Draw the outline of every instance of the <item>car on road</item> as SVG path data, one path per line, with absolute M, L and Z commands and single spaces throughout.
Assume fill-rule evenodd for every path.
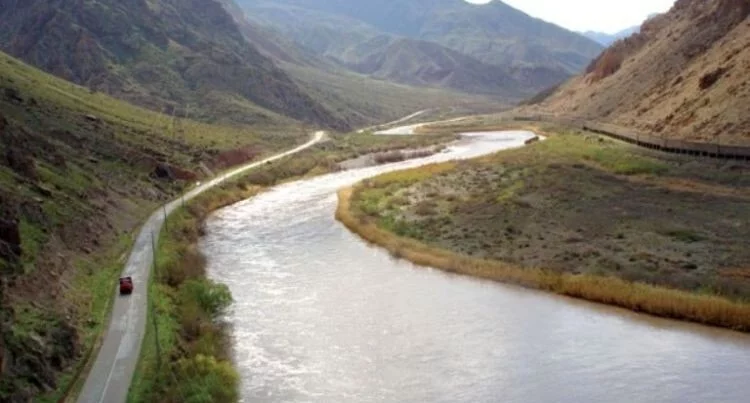
M 120 294 L 131 294 L 133 289 L 133 283 L 131 275 L 126 277 L 123 277 L 119 279 L 119 284 Z

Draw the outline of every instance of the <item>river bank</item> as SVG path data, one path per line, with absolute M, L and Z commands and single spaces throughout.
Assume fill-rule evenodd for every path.
M 504 149 L 521 147 L 533 134 L 522 132 L 469 136 L 443 152 L 424 159 L 329 174 L 281 185 L 210 215 L 199 249 L 207 256 L 208 278 L 228 286 L 235 301 L 225 317 L 232 327 L 232 359 L 240 375 L 240 394 L 243 401 L 459 402 L 495 401 L 501 395 L 506 402 L 597 401 L 660 403 L 671 401 L 742 401 L 749 391 L 745 380 L 750 360 L 750 339 L 747 334 L 643 315 L 609 306 L 416 266 L 405 259 L 396 259 L 384 249 L 366 243 L 334 218 L 337 205 L 336 191 L 377 175 L 431 163 L 450 161 L 456 167 L 466 164 L 463 160 Z
M 337 218 L 362 237 L 416 263 L 464 274 L 513 283 L 656 315 L 746 331 L 750 330 L 750 277 L 742 264 L 749 258 L 743 244 L 749 228 L 738 223 L 747 222 L 750 203 L 750 180 L 744 170 L 732 165 L 710 166 L 692 159 L 663 157 L 591 135 L 554 136 L 550 140 L 518 150 L 508 151 L 460 164 L 445 164 L 383 175 L 341 192 Z
M 150 317 L 144 338 L 141 353 L 128 396 L 128 402 L 183 401 L 195 396 L 210 396 L 213 401 L 237 401 L 238 375 L 232 364 L 228 328 L 221 318 L 231 301 L 231 295 L 225 286 L 206 279 L 205 258 L 197 248 L 205 220 L 213 211 L 254 196 L 278 184 L 301 178 L 307 178 L 341 170 L 351 166 L 361 167 L 381 164 L 398 160 L 423 157 L 438 151 L 442 147 L 432 145 L 452 140 L 455 136 L 447 135 L 413 138 L 400 137 L 396 140 L 368 135 L 335 136 L 333 140 L 322 143 L 293 156 L 269 163 L 215 188 L 186 203 L 183 207 L 168 217 L 158 242 L 153 279 L 149 285 Z

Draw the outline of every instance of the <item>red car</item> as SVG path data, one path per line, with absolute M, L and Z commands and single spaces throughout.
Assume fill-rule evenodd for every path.
M 132 277 L 128 276 L 129 277 L 123 277 L 119 279 L 120 294 L 131 294 L 133 289 L 133 286 Z

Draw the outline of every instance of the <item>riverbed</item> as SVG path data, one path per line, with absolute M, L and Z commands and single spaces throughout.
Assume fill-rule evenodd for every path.
M 289 183 L 215 213 L 207 223 L 207 234 L 200 245 L 208 258 L 208 276 L 229 286 L 235 299 L 227 318 L 233 329 L 233 356 L 241 376 L 241 395 L 244 402 L 633 402 L 747 402 L 750 390 L 750 335 L 650 317 L 614 308 L 422 268 L 394 258 L 381 249 L 367 245 L 335 220 L 336 190 L 379 173 L 445 160 L 474 157 L 510 147 L 519 147 L 534 134 L 527 132 L 501 132 L 489 134 L 472 134 L 442 153 L 424 159 L 337 173 L 299 182 Z

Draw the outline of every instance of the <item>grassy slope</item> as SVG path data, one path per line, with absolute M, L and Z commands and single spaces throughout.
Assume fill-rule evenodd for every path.
M 222 151 L 250 145 L 261 153 L 287 147 L 301 139 L 299 127 L 273 135 L 269 132 L 183 121 L 181 126 L 173 130 L 171 117 L 141 109 L 48 75 L 0 52 L 0 151 L 4 157 L 0 164 L 0 203 L 2 218 L 11 228 L 3 234 L 5 240 L 17 222 L 22 253 L 19 259 L 4 254 L 0 276 L 2 315 L 0 319 L 2 374 L 0 382 L 0 400 L 36 395 L 42 390 L 61 390 L 76 371 L 106 322 L 113 284 L 131 240 L 129 235 L 152 208 L 178 192 L 187 183 L 180 181 L 158 180 L 150 176 L 158 162 L 168 164 L 189 177 L 194 173 L 200 176 L 199 163 L 211 164 Z M 56 392 L 47 397 L 55 401 Z
M 744 226 L 731 224 L 747 221 L 750 204 L 750 177 L 745 173 L 684 159 L 666 159 L 592 136 L 563 135 L 521 150 L 509 151 L 466 163 L 442 165 L 384 175 L 356 188 L 353 194 L 343 194 L 339 215 L 345 223 L 366 238 L 412 260 L 458 272 L 512 282 L 661 315 L 750 331 L 750 273 L 747 268 L 748 253 L 744 245 L 749 234 Z
M 280 66 L 285 70 L 305 89 L 335 115 L 345 119 L 355 126 L 365 126 L 373 123 L 393 120 L 425 108 L 439 108 L 460 107 L 467 109 L 486 110 L 490 109 L 499 110 L 508 106 L 497 100 L 438 89 L 418 88 L 375 79 L 345 71 L 332 72 L 304 67 L 282 62 Z M 351 115 L 351 110 L 357 111 Z

